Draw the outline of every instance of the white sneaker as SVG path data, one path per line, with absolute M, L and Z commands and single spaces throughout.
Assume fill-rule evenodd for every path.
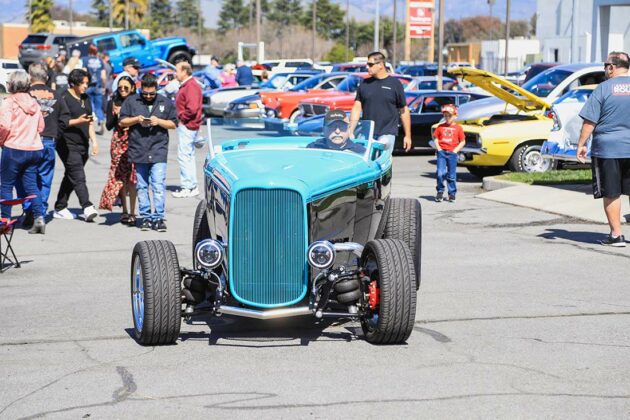
M 205 138 L 201 138 L 197 137 L 197 139 L 193 142 L 195 148 L 199 149 L 203 148 L 207 141 Z
M 53 216 L 53 218 L 59 219 L 72 220 L 76 218 L 76 215 L 71 212 L 66 208 L 65 209 L 58 211 L 54 211 Z
M 85 208 L 83 212 L 83 216 L 86 222 L 92 222 L 98 215 L 98 213 L 94 207 L 95 206 L 89 206 Z
M 190 189 L 183 188 L 178 191 L 172 193 L 173 198 L 190 198 L 199 195 L 199 191 L 197 187 Z

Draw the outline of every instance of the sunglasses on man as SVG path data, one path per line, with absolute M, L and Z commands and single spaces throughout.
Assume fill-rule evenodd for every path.
M 144 92 L 144 91 L 140 94 L 144 97 L 155 97 L 157 94 L 157 92 Z
M 617 66 L 613 63 L 607 62 L 604 63 L 604 68 L 606 69 L 610 66 Z
M 367 66 L 371 68 L 373 66 L 381 63 L 381 61 L 377 61 L 375 62 L 367 62 Z

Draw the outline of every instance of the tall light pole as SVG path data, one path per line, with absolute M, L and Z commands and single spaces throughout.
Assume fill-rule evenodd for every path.
M 345 43 L 345 62 L 349 61 L 349 8 L 350 0 L 346 0 L 346 22 Z
M 505 44 L 505 51 L 504 74 L 507 76 L 508 71 L 509 55 L 508 56 L 509 48 L 510 25 L 510 0 L 507 0 L 506 9 L 506 21 Z
M 109 0 L 109 31 L 112 32 L 113 30 L 113 4 L 112 4 L 114 0 Z
M 442 90 L 443 84 L 443 72 L 442 74 L 444 64 L 443 53 L 442 51 L 444 47 L 444 5 L 446 0 L 439 0 L 438 32 L 438 57 L 437 88 L 439 91 Z
M 69 17 L 70 33 L 72 36 L 73 32 L 73 4 L 72 0 L 69 0 Z
M 374 40 L 373 51 L 378 51 L 379 49 L 379 34 L 380 12 L 380 1 L 376 0 L 375 16 L 374 21 Z
M 572 17 L 571 43 L 571 62 L 574 63 L 579 61 L 579 56 L 577 42 L 578 32 L 577 19 L 579 15 L 578 6 L 579 8 L 579 3 L 577 0 L 573 0 Z
M 312 0 L 312 38 L 311 55 L 311 59 L 315 60 L 316 38 L 316 23 L 317 15 L 316 0 Z
M 202 36 L 202 23 L 203 19 L 202 8 L 202 0 L 198 0 L 198 7 L 197 26 L 198 40 L 199 54 L 201 54 Z
M 393 39 L 392 60 L 391 59 L 393 68 L 396 68 L 397 48 L 397 1 L 399 0 L 393 0 Z
M 261 0 L 256 0 L 256 40 L 257 48 L 261 41 Z

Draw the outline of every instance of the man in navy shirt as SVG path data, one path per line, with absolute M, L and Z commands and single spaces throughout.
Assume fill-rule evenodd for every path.
M 603 198 L 604 208 L 610 228 L 610 235 L 600 243 L 607 246 L 625 247 L 625 240 L 621 232 L 621 195 L 630 195 L 630 119 L 627 114 L 630 107 L 630 77 L 628 73 L 630 65 L 628 54 L 621 52 L 611 52 L 604 64 L 607 80 L 599 85 L 590 96 L 579 115 L 584 120 L 579 139 L 577 153 L 578 160 L 584 163 L 587 153 L 586 141 L 592 134 L 591 153 L 591 163 L 593 174 L 593 192 L 595 198 Z
M 245 86 L 254 84 L 254 79 L 253 74 L 251 68 L 241 61 L 237 61 L 237 66 L 236 81 L 239 86 Z
M 130 97 L 123 104 L 119 114 L 120 126 L 129 128 L 128 146 L 128 159 L 135 164 L 137 180 L 136 185 L 140 215 L 142 219 L 141 230 L 145 231 L 153 228 L 159 232 L 166 232 L 166 226 L 164 222 L 165 214 L 166 169 L 169 138 L 169 130 L 176 128 L 177 121 L 175 108 L 171 100 L 157 93 L 157 78 L 152 74 L 148 73 L 143 78 L 141 84 L 141 94 Z M 153 193 L 153 201 L 154 211 L 152 212 L 148 189 L 150 187 Z
M 89 82 L 87 92 L 86 92 L 91 102 L 92 108 L 96 114 L 97 120 L 96 125 L 98 128 L 96 132 L 98 134 L 102 134 L 104 130 L 105 119 L 103 109 L 103 100 L 107 79 L 104 62 L 98 57 L 98 49 L 94 44 L 90 44 L 88 48 L 88 56 L 83 58 L 83 67 L 89 72 Z

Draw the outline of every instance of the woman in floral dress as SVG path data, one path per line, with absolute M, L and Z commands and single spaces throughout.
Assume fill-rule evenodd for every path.
M 111 210 L 117 198 L 120 198 L 122 206 L 121 223 L 133 226 L 135 222 L 136 191 L 135 184 L 135 170 L 127 155 L 128 145 L 128 129 L 119 127 L 118 117 L 123 101 L 130 96 L 135 94 L 135 84 L 129 76 L 124 76 L 119 80 L 117 90 L 107 105 L 106 126 L 108 130 L 114 130 L 111 142 L 111 163 L 107 183 L 102 193 L 99 205 L 101 209 Z M 129 198 L 129 205 L 127 205 L 127 194 Z

